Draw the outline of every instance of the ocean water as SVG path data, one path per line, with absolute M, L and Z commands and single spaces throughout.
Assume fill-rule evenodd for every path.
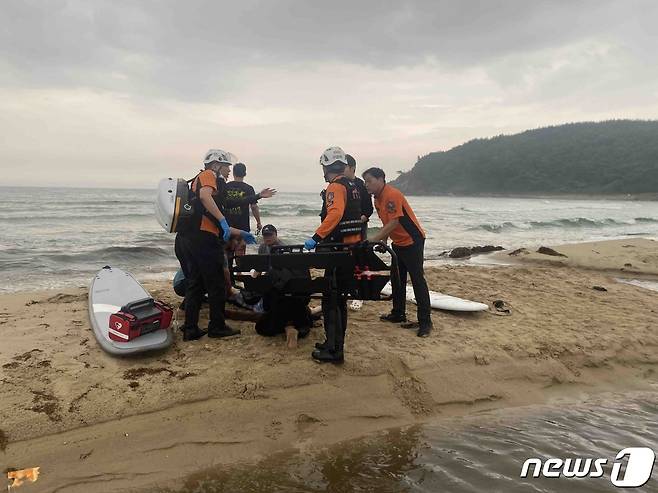
M 338 444 L 322 450 L 299 450 L 268 457 L 256 465 L 221 467 L 191 475 L 180 488 L 153 488 L 149 493 L 256 493 L 283 492 L 308 493 L 331 492 L 426 493 L 435 492 L 458 493 L 505 493 L 612 492 L 617 491 L 658 492 L 658 466 L 654 465 L 651 479 L 641 488 L 618 489 L 611 481 L 613 463 L 620 450 L 631 447 L 646 447 L 658 454 L 658 392 L 604 394 L 578 402 L 567 401 L 550 405 L 490 411 L 459 418 L 437 419 L 432 423 L 404 429 L 393 429 L 371 436 Z M 561 478 L 532 477 L 520 478 L 523 463 L 529 458 L 550 459 L 607 459 L 602 477 Z M 627 461 L 622 461 L 622 480 Z
M 153 211 L 154 190 L 77 189 L 55 188 L 18 188 L 0 187 L 0 292 L 86 285 L 97 270 L 108 264 L 133 272 L 140 280 L 170 279 L 177 266 L 173 250 L 174 236 L 163 231 L 156 220 Z M 508 248 L 527 247 L 638 235 L 658 238 L 658 202 L 623 201 L 449 197 L 408 197 L 427 234 L 426 258 L 437 260 L 441 252 L 455 247 L 491 244 Z M 319 221 L 320 193 L 279 193 L 276 197 L 259 202 L 264 224 L 271 223 L 278 228 L 281 237 L 290 243 L 301 243 L 312 234 Z M 372 227 L 381 226 L 378 219 L 373 218 Z

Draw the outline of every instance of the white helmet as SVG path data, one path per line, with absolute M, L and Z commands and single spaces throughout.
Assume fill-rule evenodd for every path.
M 210 149 L 206 154 L 204 158 L 204 165 L 207 165 L 213 162 L 225 163 L 229 165 L 234 165 L 237 161 L 237 157 L 231 153 L 220 149 Z
M 325 150 L 321 156 L 319 162 L 323 167 L 329 166 L 337 162 L 339 162 L 344 165 L 347 165 L 347 159 L 345 153 L 341 147 L 330 147 Z

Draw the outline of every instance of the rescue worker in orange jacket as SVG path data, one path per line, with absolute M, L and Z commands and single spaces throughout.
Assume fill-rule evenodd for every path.
M 217 176 L 221 169 L 229 167 L 234 159 L 232 154 L 220 149 L 210 149 L 204 159 L 204 169 L 192 180 L 191 189 L 197 199 L 196 214 L 196 223 L 191 231 L 177 234 L 176 252 L 187 279 L 187 287 L 185 295 L 185 323 L 183 328 L 185 341 L 195 340 L 207 335 L 212 338 L 220 338 L 239 335 L 241 331 L 230 328 L 225 322 L 224 307 L 226 296 L 224 281 L 224 255 L 222 251 L 222 240 L 227 241 L 232 234 L 238 235 L 248 243 L 255 243 L 255 239 L 251 233 L 231 228 L 224 217 L 218 179 Z M 208 331 L 198 328 L 199 313 L 204 291 L 208 293 L 208 301 L 210 309 Z
M 312 250 L 320 243 L 336 243 L 353 244 L 362 241 L 361 200 L 359 189 L 344 174 L 347 161 L 344 151 L 339 147 L 331 147 L 324 151 L 320 159 L 324 177 L 329 184 L 323 197 L 323 212 L 321 216 L 322 221 L 314 235 L 305 242 L 305 249 Z M 341 268 L 325 269 L 325 277 L 337 279 L 336 292 L 324 294 L 322 301 L 322 307 L 326 341 L 318 346 L 311 356 L 318 362 L 342 363 L 344 359 L 344 339 L 347 326 L 347 293 L 352 283 L 353 272 L 343 272 Z
M 417 336 L 428 337 L 433 329 L 429 291 L 424 274 L 424 247 L 426 234 L 409 203 L 400 191 L 386 183 L 385 173 L 381 168 L 373 167 L 365 171 L 363 175 L 367 189 L 375 198 L 375 207 L 383 225 L 382 229 L 373 237 L 371 241 L 386 241 L 389 237 L 392 242 L 392 247 L 397 257 L 400 282 L 400 287 L 393 285 L 393 309 L 391 313 L 382 315 L 381 320 L 396 323 L 403 323 L 403 327 L 412 328 L 418 326 Z M 418 324 L 406 323 L 406 288 L 408 275 L 410 276 L 416 301 Z

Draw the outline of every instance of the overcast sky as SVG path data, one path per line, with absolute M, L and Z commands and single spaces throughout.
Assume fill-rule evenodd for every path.
M 658 117 L 658 0 L 605 1 L 452 0 L 410 1 L 200 1 L 2 0 L 0 10 L 0 184 L 68 185 L 152 188 L 162 176 L 192 177 L 208 147 L 231 151 L 248 166 L 248 181 L 258 188 L 269 184 L 283 191 L 315 191 L 323 185 L 318 157 L 327 146 L 339 145 L 356 157 L 361 170 L 377 163 L 393 177 L 396 170 L 411 168 L 419 155 L 450 148 L 471 139 L 573 121 Z

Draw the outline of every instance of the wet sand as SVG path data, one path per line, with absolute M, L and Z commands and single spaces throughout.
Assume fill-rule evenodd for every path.
M 514 262 L 524 264 L 531 263 L 575 267 L 602 271 L 615 272 L 621 275 L 637 274 L 658 276 L 658 241 L 642 238 L 630 238 L 625 239 L 591 242 L 555 246 L 551 247 L 558 255 L 542 254 L 535 250 L 520 249 L 494 253 L 491 258 L 506 262 Z
M 507 315 L 494 311 L 467 315 L 433 311 L 435 330 L 430 339 L 417 338 L 415 333 L 378 320 L 378 315 L 390 309 L 390 302 L 366 302 L 359 312 L 351 312 L 344 367 L 318 365 L 309 358 L 314 343 L 323 339 L 320 326 L 294 350 L 286 349 L 283 337 L 270 339 L 257 336 L 250 321 L 231 322 L 244 333 L 240 338 L 183 343 L 178 333 L 173 347 L 158 354 L 116 359 L 100 351 L 88 326 L 85 289 L 5 295 L 0 297 L 0 431 L 0 467 L 42 467 L 38 483 L 29 485 L 30 491 L 120 491 L 155 485 L 172 486 L 185 474 L 219 464 L 253 462 L 269 454 L 290 448 L 311 449 L 387 428 L 490 409 L 545 402 L 571 394 L 622 389 L 642 389 L 658 380 L 658 333 L 654 327 L 658 305 L 655 292 L 614 281 L 612 272 L 619 273 L 618 261 L 634 264 L 645 258 L 645 273 L 658 272 L 658 242 L 636 239 L 601 245 L 611 263 L 581 266 L 526 263 L 509 267 L 442 266 L 427 271 L 431 289 L 491 304 L 502 299 L 512 311 Z M 177 305 L 179 301 L 168 284 L 147 285 L 154 295 Z M 573 259 L 573 251 L 553 247 Z M 625 247 L 639 241 L 643 247 Z

